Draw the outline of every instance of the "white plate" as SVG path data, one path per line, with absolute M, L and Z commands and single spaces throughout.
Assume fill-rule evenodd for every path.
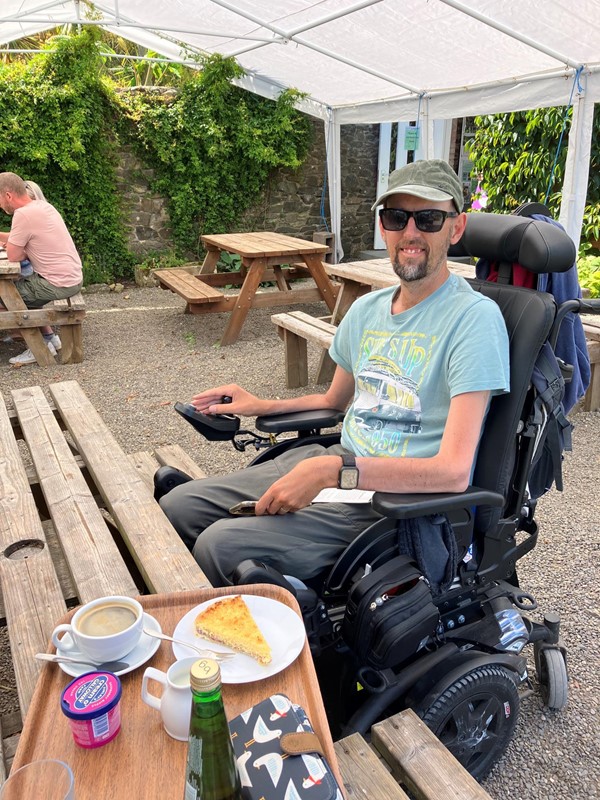
M 231 684 L 251 682 L 269 677 L 276 674 L 291 664 L 299 655 L 304 645 L 306 635 L 303 621 L 292 608 L 276 600 L 256 595 L 241 595 L 272 651 L 272 661 L 267 665 L 262 665 L 250 656 L 236 653 L 235 657 L 220 662 L 222 682 Z M 198 636 L 195 631 L 195 619 L 198 614 L 214 603 L 225 598 L 219 597 L 205 602 L 190 610 L 176 626 L 173 637 L 200 647 L 206 647 L 215 651 L 231 653 L 231 649 L 212 641 Z M 173 651 L 177 660 L 194 655 L 194 651 L 184 645 L 173 643 Z
M 138 668 L 148 661 L 155 653 L 160 645 L 160 640 L 142 633 L 140 640 L 134 649 L 120 660 L 127 661 L 130 665 L 126 668 L 118 671 L 114 674 L 120 676 L 130 672 Z M 71 676 L 76 677 L 94 669 L 92 665 L 65 663 L 59 663 L 60 668 L 66 673 Z M 144 627 L 149 629 L 158 633 L 162 633 L 160 625 L 158 621 L 148 613 L 144 613 Z M 57 655 L 73 657 L 77 657 L 78 651 L 67 651 L 57 648 Z

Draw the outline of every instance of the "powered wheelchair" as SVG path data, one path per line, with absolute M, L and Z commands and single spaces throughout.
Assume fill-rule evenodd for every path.
M 351 543 L 331 568 L 308 587 L 258 561 L 242 561 L 235 576 L 236 584 L 275 583 L 290 589 L 300 604 L 332 728 L 336 734 L 366 733 L 374 722 L 411 706 L 462 764 L 477 778 L 482 778 L 503 753 L 513 735 L 519 712 L 519 690 L 529 682 L 524 647 L 533 643 L 537 674 L 546 706 L 560 710 L 567 702 L 566 650 L 561 640 L 559 616 L 548 612 L 540 623 L 526 616 L 537 607 L 534 598 L 518 585 L 516 562 L 535 547 L 538 535 L 534 502 L 528 490 L 528 478 L 538 443 L 543 439 L 544 420 L 532 412 L 535 398 L 530 376 L 543 343 L 554 343 L 562 320 L 568 312 L 591 311 L 595 304 L 573 299 L 558 308 L 552 295 L 512 286 L 473 280 L 471 286 L 497 302 L 504 316 L 510 340 L 510 394 L 493 397 L 478 451 L 472 485 L 459 494 L 374 494 L 371 503 L 382 518 Z M 508 264 L 515 262 L 536 273 L 564 272 L 574 264 L 576 248 L 561 229 L 532 219 L 490 214 L 472 215 L 459 245 L 460 253 Z M 238 450 L 257 449 L 253 464 L 314 440 L 331 445 L 340 434 L 322 431 L 337 426 L 344 414 L 327 410 L 256 418 L 255 431 L 240 430 L 240 419 L 231 415 L 207 416 L 182 403 L 175 409 L 208 440 L 230 440 Z M 459 568 L 450 588 L 435 598 L 412 559 L 398 553 L 395 521 L 444 513 L 450 521 L 459 549 Z M 188 478 L 171 467 L 162 467 L 155 476 L 156 498 Z

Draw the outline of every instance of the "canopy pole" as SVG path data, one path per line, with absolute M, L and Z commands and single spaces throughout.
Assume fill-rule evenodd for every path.
M 587 96 L 587 76 L 582 76 L 583 91 L 578 94 L 573 106 L 573 114 L 568 144 L 559 221 L 573 240 L 578 250 L 579 248 L 584 211 L 587 195 L 591 147 L 593 131 L 594 101 Z
M 423 152 L 422 159 L 427 160 L 434 158 L 434 121 L 431 117 L 429 99 L 426 94 L 423 98 L 422 124 L 423 138 Z
M 341 238 L 341 158 L 340 149 L 341 137 L 340 124 L 336 121 L 334 109 L 328 109 L 328 118 L 325 122 L 325 137 L 327 165 L 331 229 L 334 236 L 334 242 L 333 263 L 339 263 L 344 255 Z

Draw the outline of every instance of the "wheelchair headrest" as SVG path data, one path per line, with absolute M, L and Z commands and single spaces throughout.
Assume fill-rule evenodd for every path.
M 520 216 L 485 213 L 469 213 L 467 217 L 467 223 L 465 231 L 459 242 L 450 247 L 449 258 L 464 256 L 487 259 L 491 262 L 500 262 L 517 263 L 534 273 L 565 272 L 571 268 L 576 258 L 576 249 L 574 243 L 565 231 L 553 224 Z

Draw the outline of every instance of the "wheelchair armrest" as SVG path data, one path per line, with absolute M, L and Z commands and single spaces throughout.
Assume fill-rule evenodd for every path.
M 370 502 L 374 510 L 387 517 L 397 519 L 409 519 L 431 514 L 442 513 L 467 507 L 485 505 L 499 508 L 505 504 L 505 498 L 501 494 L 471 486 L 461 493 L 438 493 L 424 494 L 420 493 L 402 494 L 397 494 L 376 492 Z
M 322 409 L 256 417 L 255 428 L 262 432 L 273 434 L 288 432 L 302 432 L 335 426 L 344 419 L 344 412 L 334 409 Z

